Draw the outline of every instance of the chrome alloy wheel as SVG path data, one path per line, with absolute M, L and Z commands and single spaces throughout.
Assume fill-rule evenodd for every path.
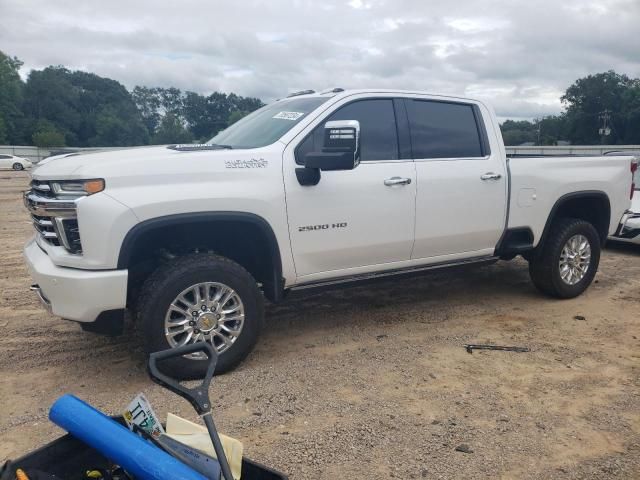
M 219 353 L 226 351 L 237 339 L 241 333 L 244 323 L 244 305 L 239 295 L 230 287 L 221 283 L 211 282 L 206 282 L 193 285 L 182 291 L 171 303 L 165 316 L 165 334 L 167 341 L 172 348 L 195 342 L 204 341 L 211 343 Z M 204 358 L 203 354 L 195 354 L 188 357 L 195 359 Z
M 562 250 L 560 257 L 559 266 L 561 279 L 568 285 L 575 285 L 583 279 L 589 270 L 591 262 L 591 246 L 588 240 L 584 235 L 578 234 L 568 239 Z

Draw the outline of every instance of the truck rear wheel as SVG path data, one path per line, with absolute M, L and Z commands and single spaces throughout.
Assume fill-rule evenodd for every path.
M 174 259 L 157 269 L 145 282 L 137 309 L 144 336 L 145 350 L 147 354 L 162 350 L 200 341 L 210 342 L 219 354 L 216 373 L 224 373 L 234 368 L 249 354 L 255 345 L 264 321 L 263 301 L 261 292 L 252 276 L 240 265 L 224 257 L 212 254 L 193 254 Z M 176 378 L 185 379 L 201 378 L 206 373 L 206 361 L 198 354 L 165 361 L 159 366 L 164 372 Z
M 530 276 L 535 286 L 544 293 L 559 298 L 573 298 L 584 292 L 592 282 L 598 269 L 601 249 L 600 238 L 593 225 L 581 219 L 563 218 L 556 221 L 549 232 L 543 245 L 539 246 L 531 257 L 529 264 Z

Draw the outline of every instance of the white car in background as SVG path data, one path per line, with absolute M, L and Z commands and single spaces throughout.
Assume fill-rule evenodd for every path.
M 27 159 L 20 157 L 12 155 L 6 154 L 0 154 L 0 169 L 12 169 L 18 171 L 33 167 L 32 162 Z
M 622 223 L 620 231 L 615 235 L 610 237 L 611 240 L 626 242 L 640 245 L 640 169 L 636 169 L 634 176 L 634 183 L 633 187 L 634 191 L 630 208 L 626 215 L 626 219 Z M 633 156 L 640 161 L 640 151 L 614 151 L 605 153 L 605 155 L 628 155 Z

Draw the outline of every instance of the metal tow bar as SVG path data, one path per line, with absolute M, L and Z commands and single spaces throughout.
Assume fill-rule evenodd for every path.
M 502 351 L 525 352 L 530 352 L 530 349 L 526 347 L 510 346 L 489 345 L 485 344 L 465 344 L 465 348 L 468 353 L 472 354 L 474 350 L 498 350 Z

